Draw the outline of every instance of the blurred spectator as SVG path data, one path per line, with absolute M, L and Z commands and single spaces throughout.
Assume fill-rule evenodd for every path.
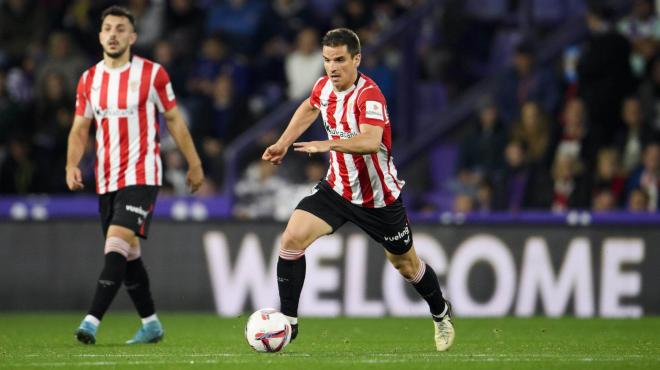
M 287 79 L 285 71 L 285 55 L 290 47 L 280 35 L 274 35 L 265 42 L 258 58 L 254 61 L 253 66 L 252 80 L 258 81 L 258 86 L 251 91 L 252 95 L 249 104 L 251 112 L 256 116 L 260 116 L 264 113 L 269 111 L 285 100 Z
M 167 5 L 165 18 L 167 38 L 172 44 L 177 45 L 177 53 L 186 58 L 193 58 L 199 44 L 203 37 L 205 13 L 199 6 L 195 0 L 170 0 Z M 170 67 L 166 69 L 170 72 Z
M 333 18 L 332 22 L 334 28 L 343 27 L 356 31 L 369 26 L 371 24 L 373 17 L 373 12 L 367 9 L 367 5 L 362 0 L 346 0 L 340 7 L 339 11 Z
M 179 57 L 179 51 L 178 44 L 175 49 L 175 44 L 169 39 L 160 39 L 155 45 L 153 51 L 153 57 L 154 61 L 162 65 L 167 71 L 174 91 L 176 91 L 178 100 L 187 96 L 185 87 L 186 73 L 183 65 L 183 61 Z M 190 123 L 194 125 L 194 122 Z
M 234 216 L 240 219 L 271 219 L 275 213 L 277 201 L 277 193 L 280 189 L 290 186 L 287 181 L 277 175 L 278 167 L 271 164 L 265 161 L 257 160 L 249 165 L 242 178 L 236 185 L 234 190 L 237 197 L 237 202 L 233 210 Z
M 570 209 L 586 209 L 589 205 L 589 189 L 579 164 L 575 158 L 569 155 L 558 155 L 555 159 L 552 169 L 553 185 L 553 199 L 551 207 L 552 211 L 557 212 L 564 212 Z
M 634 188 L 630 193 L 627 205 L 627 210 L 632 213 L 645 213 L 649 211 L 649 204 L 650 206 L 649 196 L 647 192 L 640 188 Z
M 630 45 L 625 38 L 613 30 L 609 21 L 612 15 L 612 10 L 603 2 L 593 0 L 587 12 L 586 20 L 590 34 L 583 48 L 578 64 L 578 93 L 584 100 L 590 122 L 589 133 L 595 146 L 599 147 L 612 144 L 613 139 L 620 126 L 620 120 L 621 104 L 625 96 L 632 92 L 634 85 L 629 61 L 630 53 Z
M 483 179 L 478 185 L 474 202 L 474 207 L 476 211 L 483 213 L 487 213 L 493 210 L 494 194 L 494 190 L 492 185 L 487 179 Z
M 280 221 L 286 221 L 302 198 L 313 193 L 315 185 L 325 176 L 326 170 L 326 163 L 318 158 L 314 158 L 307 161 L 304 165 L 304 174 L 305 178 L 302 183 L 292 184 L 283 187 L 278 190 L 276 198 L 277 199 L 275 208 L 274 219 Z
M 37 6 L 37 0 L 7 0 L 0 3 L 0 49 L 7 54 L 9 59 L 15 62 L 20 61 L 28 50 L 40 46 L 43 41 L 48 30 L 49 25 L 42 6 Z
M 163 160 L 163 182 L 162 193 L 183 196 L 188 194 L 188 188 L 186 181 L 187 170 L 185 166 L 185 161 L 178 150 L 170 150 L 162 152 Z
M 87 67 L 88 62 L 78 50 L 74 46 L 69 35 L 62 32 L 54 32 L 49 35 L 48 42 L 48 52 L 45 62 L 38 66 L 37 75 L 37 85 L 43 85 L 45 76 L 51 73 L 57 73 L 64 76 L 67 92 L 74 92 L 78 82 L 78 78 Z
M 187 82 L 188 91 L 192 94 L 203 97 L 208 97 L 212 95 L 213 87 L 213 82 L 218 75 L 222 73 L 227 73 L 231 74 L 236 93 L 240 95 L 246 95 L 248 86 L 248 75 L 247 70 L 241 61 L 231 54 L 226 44 L 221 37 L 217 35 L 212 35 L 203 40 L 200 54 L 193 64 L 192 69 L 192 74 Z
M 619 163 L 618 152 L 613 148 L 604 148 L 599 150 L 596 167 L 592 188 L 593 203 L 592 206 L 594 209 L 598 208 L 602 210 L 606 210 L 605 205 L 612 203 L 613 208 L 623 205 L 625 185 L 625 178 L 622 174 L 622 170 Z
M 36 123 L 33 135 L 34 151 L 34 156 L 37 161 L 41 175 L 46 183 L 43 184 L 44 190 L 55 192 L 63 192 L 67 190 L 62 171 L 66 163 L 66 156 L 61 154 L 66 152 L 69 130 L 74 117 L 71 109 L 74 105 L 71 93 L 67 90 L 68 85 L 64 75 L 55 71 L 49 71 L 40 85 L 36 109 Z
M 317 28 L 328 28 L 319 24 L 322 19 L 317 19 L 311 11 L 309 2 L 305 0 L 274 0 L 269 2 L 270 7 L 267 12 L 268 16 L 264 20 L 263 28 L 260 34 L 272 36 L 277 35 L 283 37 L 288 41 L 293 41 L 302 30 L 313 26 Z
M 322 53 L 319 46 L 320 42 L 318 34 L 314 28 L 304 28 L 297 36 L 295 49 L 286 56 L 285 63 L 286 76 L 288 85 L 288 95 L 289 99 L 301 99 L 308 96 L 315 82 L 322 76 L 324 71 Z
M 630 175 L 627 185 L 628 195 L 628 202 L 630 202 L 630 195 L 634 189 L 641 188 L 648 196 L 648 210 L 654 212 L 657 210 L 660 199 L 658 192 L 660 184 L 660 144 L 653 142 L 647 145 L 644 149 L 642 162 L 638 168 Z
M 642 149 L 647 141 L 652 140 L 652 134 L 644 119 L 639 100 L 636 97 L 632 96 L 625 99 L 623 103 L 622 114 L 622 120 L 624 125 L 616 137 L 616 145 L 621 154 L 622 160 L 622 165 L 625 175 L 630 173 L 640 164 Z
M 617 203 L 614 196 L 610 190 L 604 189 L 593 194 L 592 205 L 592 211 L 598 213 L 614 211 L 617 207 Z
M 93 55 L 97 56 L 99 53 L 99 47 L 98 34 L 100 26 L 100 16 L 103 10 L 109 4 L 105 1 L 81 0 L 72 0 L 69 4 L 65 12 L 62 24 L 67 31 L 71 34 L 75 41 L 75 44 L 88 55 Z
M 6 73 L 0 69 L 0 163 L 2 162 L 4 151 L 3 149 L 8 141 L 12 133 L 15 134 L 24 122 L 24 119 L 20 105 L 13 100 L 8 94 L 6 87 Z
M 641 78 L 645 71 L 646 64 L 658 51 L 658 46 L 660 46 L 660 21 L 654 11 L 654 4 L 652 0 L 634 0 L 631 13 L 619 21 L 617 25 L 617 30 L 628 39 L 632 46 L 632 52 L 630 58 L 630 63 L 632 71 L 637 78 Z
M 573 98 L 566 102 L 561 117 L 561 126 L 556 139 L 554 154 L 555 157 L 561 155 L 570 155 L 580 162 L 584 167 L 591 168 L 592 159 L 595 157 L 595 149 L 591 143 L 587 133 L 587 129 L 586 114 L 582 100 L 578 98 Z
M 503 167 L 504 161 L 502 154 L 506 145 L 507 138 L 507 134 L 498 116 L 497 108 L 492 100 L 488 98 L 483 98 L 479 106 L 477 119 L 472 123 L 473 129 L 465 137 L 460 148 L 458 163 L 458 169 L 462 172 L 472 172 L 471 176 L 486 177 Z
M 461 214 L 467 214 L 473 212 L 474 208 L 474 201 L 472 197 L 468 194 L 464 193 L 458 193 L 454 199 L 452 210 L 453 212 Z
M 528 101 L 535 101 L 545 113 L 552 114 L 556 111 L 559 101 L 558 82 L 551 71 L 535 63 L 534 52 L 530 43 L 523 42 L 517 46 L 513 59 L 513 65 L 498 77 L 496 85 L 496 95 L 501 116 L 505 124 L 509 125 L 515 119 L 520 116 L 520 108 Z
M 551 149 L 550 144 L 550 129 L 551 123 L 549 117 L 542 111 L 537 103 L 532 101 L 528 101 L 522 105 L 520 113 L 520 119 L 513 125 L 511 133 L 511 138 L 522 143 L 526 147 L 527 157 L 531 165 L 537 163 L 546 164 L 550 156 Z
M 640 101 L 642 105 L 643 116 L 649 122 L 649 128 L 656 132 L 660 132 L 660 54 L 656 54 L 653 59 L 649 62 L 647 77 L 642 83 L 639 90 L 640 96 Z
M 164 22 L 165 0 L 128 0 L 128 7 L 135 19 L 135 27 L 139 35 L 135 43 L 132 47 L 138 55 L 147 55 L 152 48 L 156 41 L 160 39 L 162 35 Z
M 259 50 L 260 45 L 256 44 L 257 31 L 261 28 L 261 23 L 264 19 L 266 9 L 265 2 L 258 0 L 228 0 L 215 3 L 210 7 L 206 25 L 206 29 L 208 33 L 216 33 L 220 32 L 227 37 L 228 42 L 232 45 L 232 49 L 243 53 L 252 54 Z
M 9 140 L 7 157 L 0 165 L 0 194 L 16 194 L 25 195 L 42 191 L 41 185 L 44 184 L 39 177 L 38 166 L 32 154 L 31 146 L 28 140 L 19 137 L 15 137 Z

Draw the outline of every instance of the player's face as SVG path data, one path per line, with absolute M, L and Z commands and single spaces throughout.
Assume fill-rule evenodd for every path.
M 104 20 L 99 35 L 99 39 L 105 54 L 112 58 L 118 58 L 125 54 L 137 39 L 137 36 L 129 20 L 125 17 L 119 16 L 107 15 Z
M 348 51 L 346 45 L 342 45 L 338 46 L 324 46 L 322 51 L 324 62 L 324 67 L 327 75 L 332 82 L 335 89 L 339 91 L 343 91 L 349 88 L 355 81 L 357 77 L 357 69 L 360 63 L 361 54 L 357 54 L 352 57 Z

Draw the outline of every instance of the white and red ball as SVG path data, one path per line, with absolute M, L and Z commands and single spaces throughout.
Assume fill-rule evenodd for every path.
M 249 318 L 245 330 L 245 336 L 250 346 L 255 350 L 259 352 L 277 352 L 283 349 L 291 341 L 291 325 L 283 314 L 276 310 L 271 308 L 265 308 L 254 312 Z

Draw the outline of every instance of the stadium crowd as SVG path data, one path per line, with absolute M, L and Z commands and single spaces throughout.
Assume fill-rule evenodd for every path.
M 228 143 L 286 100 L 304 98 L 323 71 L 319 38 L 327 29 L 343 26 L 356 30 L 366 45 L 423 0 L 169 0 L 90 1 L 0 0 L 0 194 L 66 193 L 63 179 L 67 136 L 72 120 L 75 86 L 81 72 L 101 58 L 97 38 L 99 13 L 112 2 L 126 5 L 135 14 L 139 37 L 134 50 L 166 67 L 209 176 L 200 196 L 215 195 L 223 185 L 223 153 Z M 451 210 L 458 212 L 534 209 L 560 211 L 576 208 L 600 211 L 623 209 L 638 212 L 655 212 L 659 203 L 660 155 L 660 22 L 653 0 L 636 0 L 623 17 L 595 0 L 587 12 L 588 38 L 566 49 L 563 57 L 546 66 L 536 62 L 537 43 L 522 39 L 516 43 L 508 68 L 497 76 L 494 90 L 482 98 L 473 120 L 464 124 L 460 134 L 455 176 L 441 189 L 426 189 L 427 194 L 443 190 L 451 195 Z M 474 63 L 494 53 L 491 34 L 496 27 L 513 27 L 507 22 L 483 22 L 467 16 L 462 1 L 447 1 L 440 14 L 421 26 L 419 78 L 443 83 L 450 99 L 479 79 L 488 76 L 488 68 L 472 68 Z M 246 171 L 236 186 L 236 217 L 257 218 L 287 213 L 293 199 L 323 174 L 323 161 L 296 162 L 277 170 L 257 160 L 274 133 L 266 132 L 245 160 Z M 366 59 L 360 69 L 379 83 L 394 110 L 397 53 L 381 53 Z M 186 194 L 184 161 L 163 130 L 164 193 Z M 412 207 L 426 211 L 444 211 L 446 205 L 433 201 L 434 197 L 416 194 Z M 93 146 L 82 163 L 86 183 L 93 184 Z M 512 8 L 523 2 L 507 1 Z

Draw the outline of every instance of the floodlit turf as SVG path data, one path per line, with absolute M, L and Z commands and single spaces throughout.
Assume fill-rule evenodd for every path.
M 386 318 L 380 319 L 301 319 L 301 336 L 280 354 L 262 354 L 251 351 L 243 337 L 243 327 L 247 316 L 234 319 L 222 319 L 210 314 L 160 313 L 166 332 L 164 341 L 154 345 L 127 346 L 123 344 L 137 328 L 139 322 L 134 315 L 110 312 L 101 326 L 96 345 L 82 345 L 74 340 L 73 333 L 83 314 L 0 314 L 0 368 L 80 369 L 85 368 L 179 369 L 189 368 L 240 369 L 399 369 L 549 369 L 553 368 L 626 369 L 660 369 L 660 318 L 647 318 L 639 320 L 525 319 L 456 319 L 457 338 L 453 348 L 448 353 L 438 353 L 434 350 L 432 322 L 427 319 Z

